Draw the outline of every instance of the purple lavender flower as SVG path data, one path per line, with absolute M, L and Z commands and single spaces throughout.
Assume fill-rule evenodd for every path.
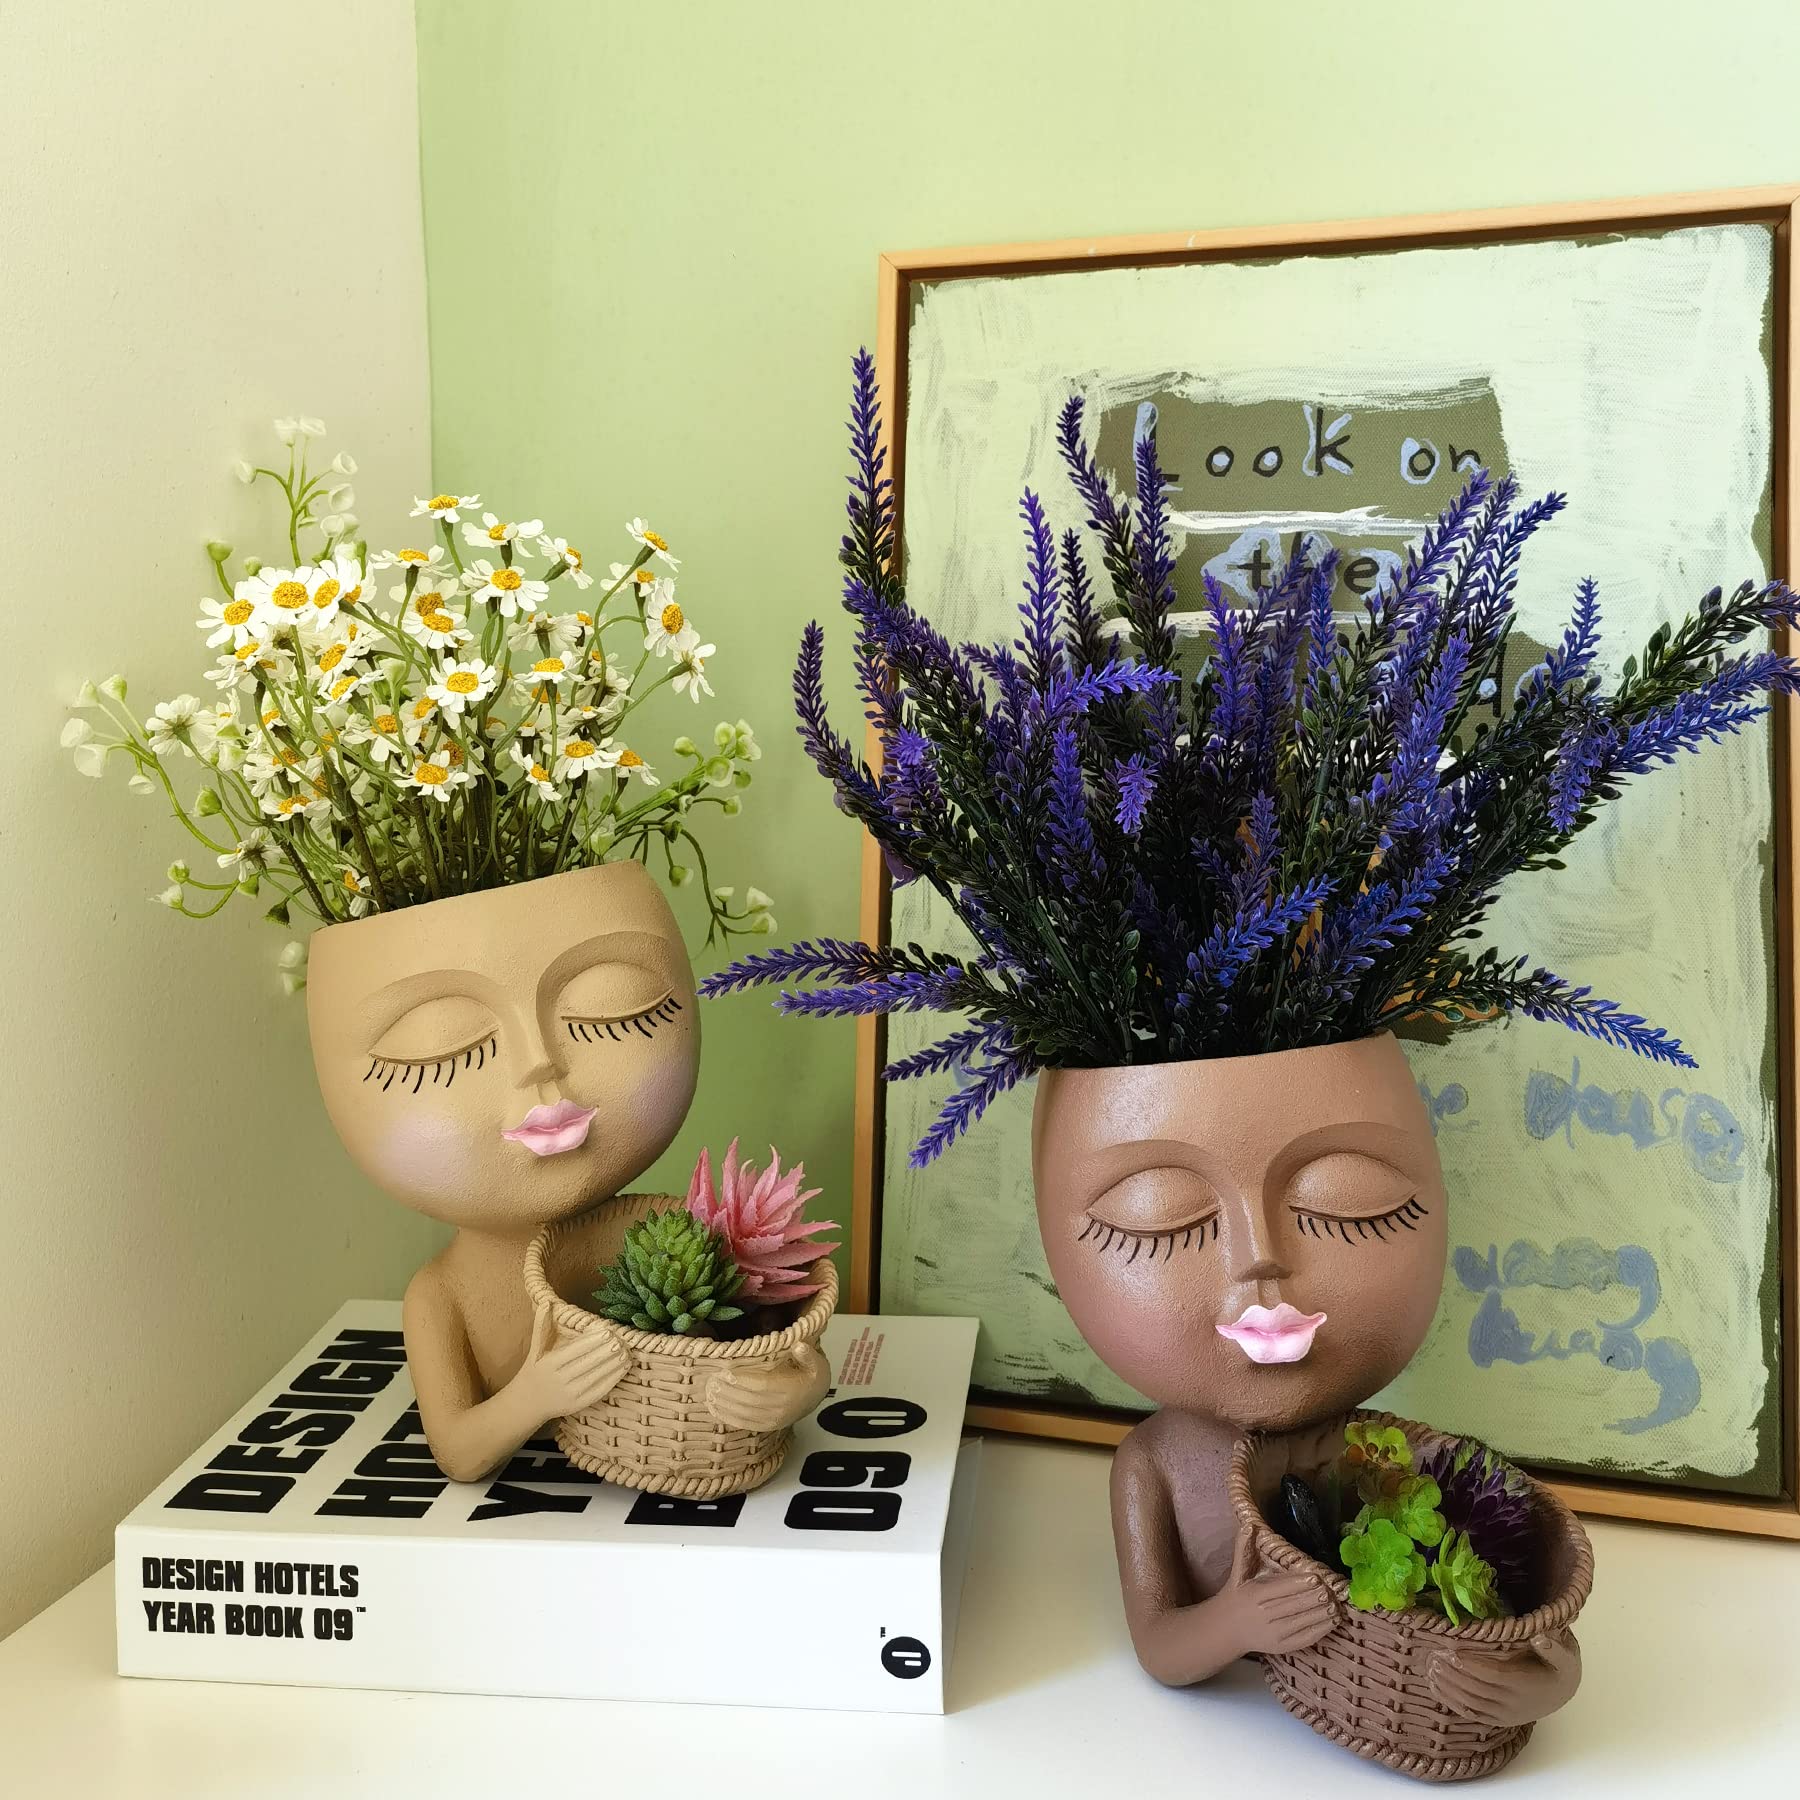
M 1706 594 L 1692 619 L 1660 629 L 1612 685 L 1603 678 L 1599 587 L 1581 583 L 1565 634 L 1498 705 L 1524 545 L 1564 505 L 1560 494 L 1519 506 L 1515 480 L 1479 471 L 1348 623 L 1334 609 L 1338 578 L 1330 551 L 1302 534 L 1276 577 L 1239 604 L 1205 581 L 1206 645 L 1198 676 L 1183 674 L 1170 617 L 1176 600 L 1172 483 L 1157 454 L 1154 407 L 1139 411 L 1126 502 L 1086 439 L 1081 397 L 1063 406 L 1056 443 L 1111 593 L 1096 596 L 1080 532 L 1056 533 L 1037 494 L 1023 495 L 1024 581 L 1018 637 L 998 645 L 955 645 L 908 603 L 895 566 L 895 518 L 871 358 L 854 363 L 848 525 L 840 546 L 855 681 L 881 753 L 867 763 L 825 708 L 823 633 L 804 633 L 794 683 L 799 736 L 840 806 L 871 833 L 896 880 L 929 880 L 974 939 L 964 956 L 821 939 L 743 959 L 702 984 L 709 995 L 775 982 L 782 1010 L 833 1017 L 938 1010 L 964 1022 L 888 1070 L 890 1079 L 952 1075 L 957 1088 L 913 1155 L 930 1161 L 1032 1069 L 1241 1054 L 1356 1038 L 1417 1016 L 1452 1030 L 1509 1013 L 1549 1021 L 1667 1064 L 1690 1062 L 1674 1036 L 1586 987 L 1493 948 L 1467 949 L 1507 877 L 1544 866 L 1623 784 L 1763 716 L 1771 694 L 1800 691 L 1800 668 L 1755 638 L 1800 621 L 1800 600 L 1778 582 Z

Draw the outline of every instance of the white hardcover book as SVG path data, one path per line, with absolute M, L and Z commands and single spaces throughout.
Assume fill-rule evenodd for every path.
M 940 1713 L 966 1556 L 979 1445 L 961 1443 L 975 1320 L 837 1315 L 822 1340 L 836 1383 L 820 1409 L 799 1427 L 779 1475 L 751 1494 L 704 1502 L 645 1495 L 601 1482 L 568 1464 L 547 1434 L 480 1483 L 447 1481 L 424 1442 L 405 1361 L 396 1302 L 351 1302 L 253 1401 L 129 1515 L 115 1532 L 119 1674 L 221 1681 Z

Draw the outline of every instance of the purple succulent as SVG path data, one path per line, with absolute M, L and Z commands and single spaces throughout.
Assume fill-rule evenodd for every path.
M 1530 1486 L 1526 1477 L 1499 1455 L 1471 1439 L 1443 1439 L 1417 1456 L 1417 1472 L 1437 1482 L 1441 1497 L 1438 1508 L 1449 1530 L 1464 1533 L 1477 1554 L 1492 1566 L 1501 1595 L 1513 1613 L 1529 1610 L 1533 1551 L 1537 1540 Z

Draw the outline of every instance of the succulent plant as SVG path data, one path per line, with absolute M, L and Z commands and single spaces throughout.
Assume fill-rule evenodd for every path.
M 1349 1603 L 1360 1609 L 1408 1610 L 1427 1578 L 1427 1563 L 1408 1535 L 1388 1519 L 1364 1516 L 1348 1529 L 1340 1545 L 1339 1556 L 1350 1574 Z
M 1437 1545 L 1445 1536 L 1446 1522 L 1438 1507 L 1441 1496 L 1436 1480 L 1424 1475 L 1400 1476 L 1394 1494 L 1365 1505 L 1358 1520 L 1378 1518 L 1390 1521 L 1424 1549 Z
M 1460 1624 L 1466 1619 L 1497 1618 L 1505 1610 L 1496 1589 L 1494 1568 L 1476 1552 L 1467 1535 L 1453 1530 L 1444 1536 L 1429 1572 L 1432 1594 L 1451 1624 Z
M 710 1327 L 742 1317 L 742 1308 L 728 1303 L 743 1287 L 743 1277 L 722 1235 L 683 1209 L 652 1213 L 628 1227 L 618 1260 L 603 1271 L 604 1285 L 593 1295 L 602 1316 L 651 1332 L 706 1335 Z
M 1529 1482 L 1515 1467 L 1481 1444 L 1466 1439 L 1441 1441 L 1424 1452 L 1419 1460 L 1419 1472 L 1434 1479 L 1440 1491 L 1438 1507 L 1449 1530 L 1471 1539 L 1493 1569 L 1500 1593 L 1515 1610 L 1525 1610 L 1534 1536 Z
M 814 1264 L 839 1246 L 816 1241 L 818 1234 L 835 1228 L 831 1221 L 805 1223 L 801 1216 L 805 1203 L 820 1191 L 802 1189 L 803 1163 L 784 1172 L 772 1145 L 768 1167 L 759 1172 L 749 1158 L 738 1158 L 738 1140 L 734 1138 L 722 1158 L 719 1185 L 715 1188 L 709 1152 L 701 1150 L 687 1197 L 687 1211 L 695 1220 L 719 1234 L 742 1276 L 741 1298 L 770 1306 L 803 1299 L 817 1292 L 820 1284 L 804 1279 Z

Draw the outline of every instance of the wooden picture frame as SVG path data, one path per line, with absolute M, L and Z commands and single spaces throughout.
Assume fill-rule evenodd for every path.
M 1773 573 L 1793 581 L 1800 569 L 1800 296 L 1794 265 L 1800 198 L 1800 185 L 1321 224 L 1251 227 L 889 253 L 879 257 L 877 361 L 896 507 L 904 520 L 909 325 L 920 284 L 1073 270 L 1510 242 L 1739 222 L 1768 224 L 1775 244 L 1773 299 Z M 1778 1153 L 1781 1493 L 1771 1500 L 1644 1484 L 1552 1476 L 1553 1485 L 1574 1508 L 1587 1513 L 1800 1540 L 1800 1221 L 1796 1213 L 1797 1119 L 1794 994 L 1800 927 L 1793 880 L 1794 806 L 1800 788 L 1794 700 L 1784 699 L 1774 717 L 1775 942 Z M 885 1021 L 865 1016 L 857 1024 L 850 1306 L 872 1312 L 880 1307 Z M 1128 1415 L 976 1401 L 970 1405 L 969 1423 L 985 1429 L 1097 1444 L 1116 1444 L 1133 1423 Z M 860 932 L 867 942 L 886 942 L 889 923 L 888 877 L 880 851 L 865 833 L 861 870 Z M 871 735 L 869 759 L 878 766 L 880 748 Z

